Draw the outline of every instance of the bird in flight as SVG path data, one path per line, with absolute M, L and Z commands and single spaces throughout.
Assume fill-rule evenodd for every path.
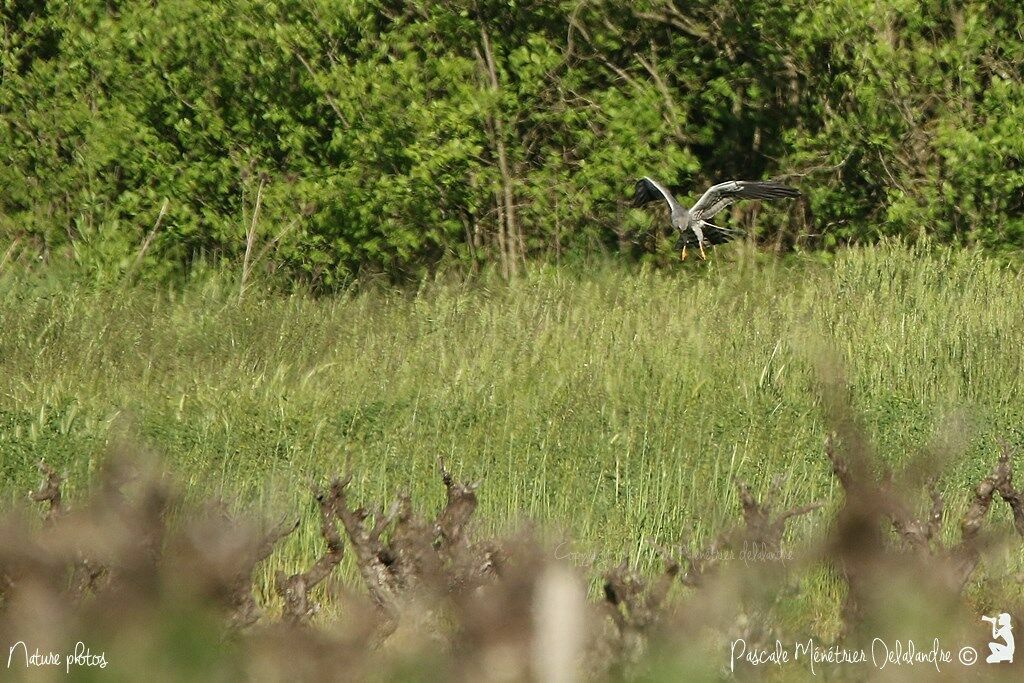
M 748 181 L 728 181 L 711 186 L 691 208 L 687 209 L 678 202 L 667 188 L 654 179 L 645 176 L 637 181 L 633 205 L 638 207 L 663 199 L 669 208 L 672 226 L 680 233 L 677 249 L 681 245 L 681 259 L 685 260 L 687 246 L 698 246 L 702 258 L 706 259 L 705 244 L 715 245 L 730 241 L 739 235 L 740 231 L 715 225 L 707 220 L 740 199 L 772 199 L 798 197 L 801 193 L 794 188 L 776 182 Z

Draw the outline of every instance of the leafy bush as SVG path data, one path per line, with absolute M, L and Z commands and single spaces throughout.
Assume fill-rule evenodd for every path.
M 68 260 L 115 276 L 136 269 L 161 278 L 202 260 L 239 262 L 252 228 L 255 265 L 330 287 L 362 271 L 409 275 L 446 259 L 469 265 L 494 263 L 510 274 L 529 256 L 555 257 L 605 248 L 640 254 L 658 250 L 662 222 L 626 207 L 632 177 L 647 173 L 667 179 L 689 196 L 719 177 L 798 175 L 809 200 L 789 208 L 737 208 L 732 219 L 780 247 L 839 244 L 885 234 L 932 235 L 951 242 L 1019 247 L 1024 239 L 1024 44 L 1018 34 L 1024 11 L 1015 3 L 847 0 L 835 3 L 701 0 L 684 11 L 668 0 L 616 2 L 348 2 L 142 0 L 3 0 L 3 45 L 0 57 L 0 233 L 21 259 Z

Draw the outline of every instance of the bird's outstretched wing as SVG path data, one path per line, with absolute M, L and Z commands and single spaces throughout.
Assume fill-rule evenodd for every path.
M 695 220 L 705 220 L 716 214 L 736 201 L 742 199 L 771 199 L 795 197 L 799 196 L 800 192 L 794 188 L 776 182 L 746 181 L 729 181 L 712 186 L 705 192 L 690 210 Z
M 664 186 L 650 178 L 646 176 L 636 181 L 636 190 L 633 201 L 634 206 L 639 207 L 655 201 L 665 201 L 671 209 L 676 202 L 674 198 Z

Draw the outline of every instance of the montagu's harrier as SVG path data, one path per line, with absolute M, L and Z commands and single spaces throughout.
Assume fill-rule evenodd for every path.
M 717 184 L 708 189 L 692 207 L 688 209 L 681 205 L 667 188 L 654 179 L 645 176 L 636 182 L 634 205 L 638 207 L 663 199 L 669 208 L 672 226 L 680 233 L 677 247 L 681 247 L 681 258 L 685 259 L 687 246 L 698 246 L 702 258 L 706 259 L 705 244 L 714 245 L 730 241 L 741 233 L 737 230 L 716 226 L 707 220 L 739 199 L 772 199 L 797 197 L 800 193 L 794 188 L 776 182 L 748 181 L 729 181 Z

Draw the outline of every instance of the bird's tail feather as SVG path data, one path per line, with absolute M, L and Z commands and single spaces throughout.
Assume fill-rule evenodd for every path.
M 712 245 L 722 244 L 733 240 L 744 235 L 746 232 L 740 229 L 723 227 L 702 221 L 700 227 L 706 243 Z M 677 246 L 697 246 L 698 243 L 696 233 L 692 230 L 688 229 L 680 232 L 679 238 Z
M 723 227 L 707 223 L 703 229 L 706 241 L 714 245 L 721 244 L 732 240 L 745 234 L 742 230 Z

